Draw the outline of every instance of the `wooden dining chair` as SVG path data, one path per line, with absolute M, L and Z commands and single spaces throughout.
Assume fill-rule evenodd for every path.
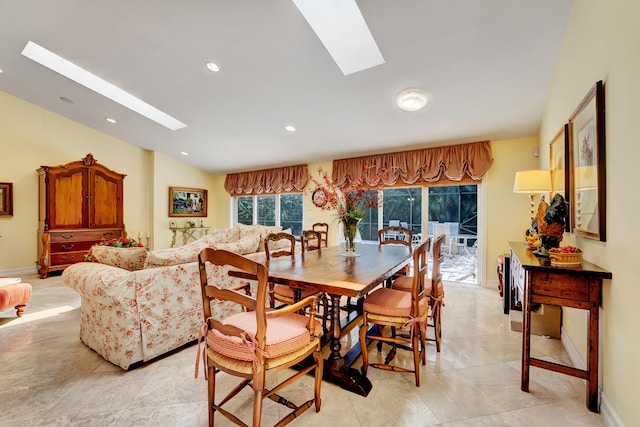
M 301 299 L 311 296 L 315 296 L 321 302 L 322 308 L 322 314 L 321 314 L 323 330 L 327 333 L 328 329 L 327 323 L 328 321 L 328 307 L 327 298 L 324 292 L 318 292 L 310 289 L 292 288 L 289 286 L 281 284 L 276 284 L 269 282 L 269 303 L 272 308 L 276 308 L 276 304 L 285 305 L 290 305 Z M 281 232 L 279 233 L 270 233 L 265 238 L 265 247 L 267 267 L 271 259 L 276 257 L 289 256 L 293 262 L 295 259 L 295 253 L 296 237 L 289 233 Z M 304 249 L 304 238 L 302 235 L 301 240 L 301 245 Z
M 413 240 L 413 233 L 407 228 L 400 226 L 390 226 L 378 230 L 378 238 L 379 246 L 389 244 L 399 244 L 411 247 Z M 391 279 L 394 279 L 409 274 L 411 270 L 411 266 L 407 265 L 399 271 L 394 274 Z
M 204 347 L 201 352 L 208 384 L 208 410 L 210 427 L 214 425 L 214 416 L 217 411 L 236 425 L 248 425 L 239 419 L 240 413 L 235 414 L 222 407 L 249 385 L 253 390 L 253 426 L 261 425 L 263 399 L 268 398 L 291 409 L 277 424 L 284 425 L 297 418 L 315 403 L 316 412 L 320 411 L 323 363 L 318 322 L 314 318 L 318 298 L 311 296 L 291 305 L 275 310 L 266 308 L 268 284 L 268 272 L 266 266 L 237 254 L 228 251 L 205 248 L 199 253 L 199 268 L 203 302 L 203 329 Z M 258 281 L 256 297 L 252 298 L 235 290 L 219 288 L 214 281 L 209 281 L 207 269 L 227 266 L 256 276 Z M 280 394 L 281 390 L 312 371 L 315 376 L 313 397 L 301 404 L 295 404 Z M 216 401 L 216 375 L 221 372 L 243 380 L 222 399 Z M 212 304 L 233 303 L 245 309 L 224 318 L 217 317 L 211 309 Z M 275 373 L 304 361 L 311 363 L 301 369 Z M 298 397 L 303 389 L 296 388 L 291 390 L 291 395 Z M 309 317 L 297 313 L 305 307 L 309 307 Z M 266 388 L 267 374 L 274 385 L 270 390 Z M 200 359 L 200 344 L 196 364 L 196 378 Z M 235 405 L 242 410 L 236 412 L 245 412 L 245 405 Z
M 437 352 L 441 351 L 441 332 L 442 328 L 441 319 L 441 310 L 444 303 L 444 287 L 442 279 L 441 264 L 444 258 L 442 251 L 443 244 L 446 244 L 446 235 L 440 235 L 435 240 L 432 250 L 433 261 L 432 263 L 431 276 L 425 279 L 425 288 L 429 296 L 430 318 L 428 325 L 434 329 L 434 339 L 427 336 L 426 340 L 435 342 Z M 412 277 L 408 276 L 398 278 L 392 282 L 392 289 L 396 289 L 406 291 L 411 291 L 413 284 Z
M 326 223 L 314 223 L 312 226 L 312 230 L 318 232 L 319 232 L 322 237 L 323 243 L 326 248 L 328 245 L 328 235 L 329 225 Z
M 301 236 L 301 245 L 304 251 L 318 250 L 322 247 L 324 242 L 322 236 L 322 235 L 319 231 L 311 230 L 303 230 Z
M 426 327 L 429 310 L 429 297 L 425 289 L 425 279 L 427 275 L 428 263 L 428 258 L 427 254 L 428 242 L 426 241 L 413 250 L 413 271 L 411 292 L 386 287 L 378 288 L 365 297 L 363 308 L 363 323 L 360 329 L 359 339 L 362 350 L 362 371 L 366 375 L 369 366 L 392 371 L 414 373 L 416 386 L 420 387 L 420 363 L 426 365 Z M 369 358 L 367 346 L 367 338 L 391 344 L 392 346 L 383 363 L 369 363 Z M 398 348 L 413 352 L 413 369 L 391 364 Z M 390 336 L 381 334 L 384 326 L 390 326 L 392 331 L 409 328 L 409 335 L 396 335 L 394 331 Z

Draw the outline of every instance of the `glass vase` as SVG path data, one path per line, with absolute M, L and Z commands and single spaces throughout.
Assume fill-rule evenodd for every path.
M 344 251 L 344 255 L 348 257 L 353 257 L 358 256 L 357 251 L 362 242 L 362 238 L 359 229 L 359 224 L 362 219 L 348 221 L 342 220 L 337 228 L 338 232 L 338 240 Z

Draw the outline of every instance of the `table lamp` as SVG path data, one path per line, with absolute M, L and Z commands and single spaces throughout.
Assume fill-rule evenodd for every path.
M 515 193 L 523 193 L 529 195 L 530 205 L 530 228 L 531 230 L 534 218 L 534 200 L 535 194 L 548 193 L 551 191 L 551 175 L 549 170 L 526 170 L 524 171 L 517 171 L 515 177 L 513 191 Z

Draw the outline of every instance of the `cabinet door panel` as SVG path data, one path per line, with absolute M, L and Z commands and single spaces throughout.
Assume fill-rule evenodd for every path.
M 91 176 L 91 201 L 90 206 L 91 228 L 114 227 L 121 227 L 123 221 L 122 216 L 122 197 L 123 191 L 122 184 L 122 180 L 115 177 L 106 175 L 100 171 L 92 171 Z
M 86 181 L 87 170 L 75 169 L 68 172 L 62 172 L 50 175 L 50 179 L 48 195 L 49 213 L 49 221 L 50 227 L 54 229 L 75 228 L 87 227 L 89 223 L 87 205 L 85 202 L 88 196 L 87 179 Z

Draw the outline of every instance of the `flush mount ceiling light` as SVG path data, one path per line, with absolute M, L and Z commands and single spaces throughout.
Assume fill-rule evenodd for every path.
M 427 104 L 428 100 L 426 95 L 421 91 L 417 89 L 411 89 L 403 91 L 399 94 L 396 101 L 399 108 L 406 111 L 417 111 L 423 108 Z
M 385 62 L 379 49 L 357 5 L 355 0 L 292 0 L 345 76 L 347 75 L 382 64 Z
M 206 62 L 206 66 L 210 71 L 217 72 L 220 70 L 219 66 L 213 62 Z
M 23 50 L 22 55 L 64 76 L 85 87 L 118 103 L 147 118 L 172 130 L 176 130 L 186 127 L 185 124 L 123 90 L 50 51 L 31 41 L 29 41 Z

